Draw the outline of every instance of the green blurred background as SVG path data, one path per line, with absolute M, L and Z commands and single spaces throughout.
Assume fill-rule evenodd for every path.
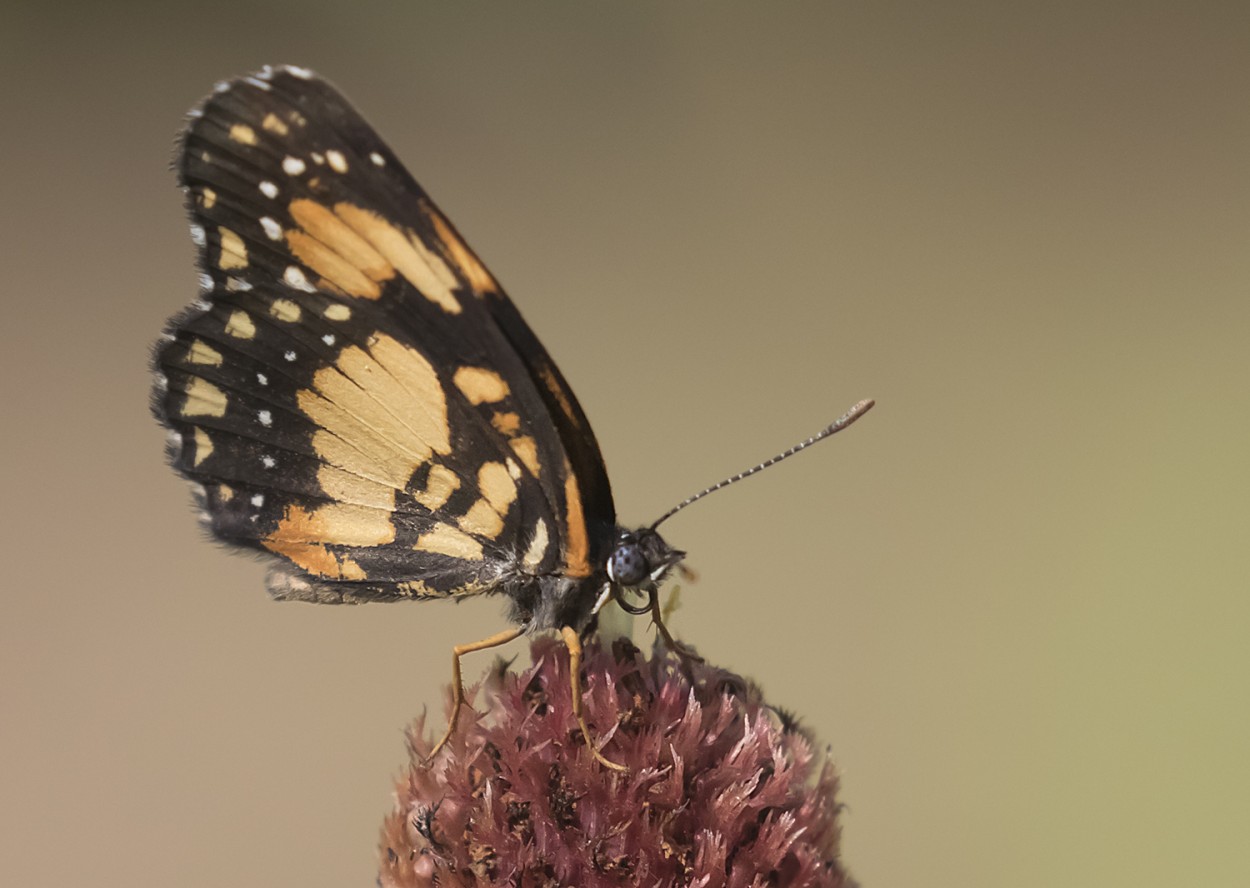
M 502 281 L 569 377 L 599 433 L 624 521 L 647 522 L 685 494 L 807 435 L 861 396 L 879 407 L 850 433 L 677 517 L 666 530 L 702 578 L 687 588 L 673 627 L 712 659 L 753 676 L 827 742 L 843 774 L 845 862 L 866 886 L 1250 885 L 1250 677 L 1247 531 L 1250 514 L 1250 7 L 1243 3 L 558 3 L 136 2 L 39 4 L 9 0 L 0 9 L 0 248 L 3 252 L 3 615 L 0 619 L 0 879 L 11 885 L 372 885 L 377 831 L 405 756 L 400 729 L 448 679 L 448 647 L 503 627 L 498 601 L 342 609 L 270 603 L 259 566 L 205 542 L 147 411 L 147 351 L 165 319 L 196 294 L 191 245 L 168 165 L 182 114 L 220 79 L 280 61 L 312 66 L 351 95 Z

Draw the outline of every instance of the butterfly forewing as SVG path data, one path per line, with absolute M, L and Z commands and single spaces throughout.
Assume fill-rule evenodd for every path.
M 369 126 L 331 86 L 298 69 L 279 69 L 225 84 L 194 114 L 182 141 L 177 170 L 188 197 L 204 288 L 200 302 L 174 321 L 157 355 L 157 413 L 170 430 L 175 468 L 199 485 L 208 523 L 218 538 L 277 556 L 270 588 L 276 595 L 334 601 L 465 595 L 494 590 L 517 574 L 587 576 L 609 547 L 615 514 L 598 447 L 584 415 L 554 364 L 493 278 Z

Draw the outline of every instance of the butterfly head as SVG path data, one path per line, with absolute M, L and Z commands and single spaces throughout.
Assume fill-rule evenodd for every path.
M 615 585 L 629 589 L 652 588 L 661 583 L 670 570 L 684 558 L 686 553 L 673 548 L 650 526 L 631 531 L 621 531 L 608 561 L 607 570 L 609 578 Z

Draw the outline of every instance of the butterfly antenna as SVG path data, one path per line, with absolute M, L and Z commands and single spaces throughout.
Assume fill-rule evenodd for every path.
M 869 398 L 857 403 L 831 424 L 813 436 L 768 459 L 744 471 L 723 480 L 691 496 L 668 511 L 651 525 L 652 530 L 684 508 L 712 493 L 757 473 L 827 438 L 851 425 L 873 407 L 875 402 Z

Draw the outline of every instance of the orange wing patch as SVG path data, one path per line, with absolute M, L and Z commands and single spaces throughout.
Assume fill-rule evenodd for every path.
M 434 368 L 420 352 L 379 333 L 370 340 L 368 352 L 356 345 L 342 350 L 336 364 L 319 370 L 314 376 L 312 388 L 300 391 L 296 397 L 301 410 L 319 427 L 312 444 L 323 461 L 354 474 L 403 491 L 416 468 L 436 454 L 447 454 L 451 451 L 450 432 L 445 396 Z M 411 405 L 412 409 L 401 417 L 392 412 L 388 405 Z
M 258 142 L 258 138 L 254 130 L 248 125 L 241 123 L 234 123 L 229 130 L 229 135 L 230 139 L 241 144 L 251 146 L 255 146 Z
M 394 541 L 395 531 L 386 511 L 342 503 L 331 503 L 309 512 L 298 505 L 289 505 L 278 527 L 261 541 L 265 548 L 288 559 L 308 573 L 324 578 L 365 579 L 364 571 L 350 558 L 338 558 L 326 548 L 327 544 L 361 547 L 384 545 Z
M 206 431 L 203 428 L 196 426 L 193 431 L 194 453 L 192 459 L 192 466 L 197 467 L 213 453 L 214 446 Z
M 221 226 L 218 230 L 220 241 L 220 252 L 218 264 L 222 270 L 242 269 L 248 266 L 248 256 L 246 246 L 241 237 L 231 229 Z
M 219 388 L 201 377 L 193 377 L 186 386 L 185 393 L 185 399 L 181 411 L 182 417 L 203 416 L 221 417 L 225 415 L 227 406 L 227 399 L 225 393 Z
M 224 333 L 239 339 L 251 339 L 255 336 L 256 330 L 254 323 L 251 318 L 245 311 L 235 310 L 231 314 L 224 326 Z
M 493 277 L 462 240 L 440 212 L 427 204 L 424 208 L 427 216 L 431 223 L 449 261 L 457 268 L 473 290 L 479 296 L 489 293 L 500 293 L 500 287 Z
M 579 486 L 571 467 L 565 462 L 566 536 L 564 552 L 565 574 L 574 577 L 586 577 L 592 572 L 589 562 L 589 545 Z
M 428 249 L 414 233 L 404 231 L 374 212 L 348 203 L 335 204 L 334 214 L 364 240 L 424 296 L 450 314 L 460 314 L 462 308 L 453 291 L 457 286 L 456 278 L 443 259 Z
M 503 435 L 510 437 L 515 435 L 520 429 L 521 424 L 519 414 L 512 412 L 497 412 L 492 415 L 491 421 L 494 428 Z
M 193 364 L 221 366 L 223 361 L 223 356 L 215 349 L 199 338 L 193 340 L 186 354 L 186 361 Z
M 311 269 L 346 295 L 377 300 L 381 295 L 381 284 L 394 277 L 395 269 L 374 247 L 328 208 L 310 199 L 299 199 L 291 202 L 289 209 L 292 217 L 302 230 L 285 232 L 285 238 L 293 254 Z
M 296 303 L 287 299 L 277 299 L 270 305 L 269 314 L 278 320 L 289 323 L 295 323 L 299 321 L 302 313 L 300 306 Z
M 432 512 L 440 509 L 460 486 L 460 480 L 458 476 L 444 465 L 436 464 L 430 467 L 425 489 L 414 493 L 413 496 L 416 501 Z
M 289 131 L 288 125 L 276 115 L 272 113 L 268 113 L 262 122 L 262 126 L 265 130 L 276 134 L 280 136 L 286 136 Z
M 556 400 L 561 410 L 570 421 L 576 426 L 580 426 L 580 422 L 569 398 L 551 366 L 546 363 L 538 368 L 538 373 L 544 384 Z
M 293 255 L 321 278 L 321 285 L 343 295 L 374 300 L 381 298 L 383 284 L 399 273 L 425 297 L 450 314 L 459 314 L 463 309 L 453 291 L 459 286 L 454 273 L 441 256 L 429 249 L 415 233 L 400 228 L 373 211 L 345 202 L 336 203 L 332 209 L 306 197 L 291 201 L 288 210 L 300 229 L 282 234 Z
M 482 560 L 484 556 L 482 545 L 466 533 L 450 525 L 441 522 L 434 525 L 432 530 L 419 536 L 414 548 L 418 550 L 445 555 L 465 560 Z
M 521 461 L 535 478 L 539 478 L 542 468 L 535 439 L 529 435 L 512 438 L 508 442 L 514 452 Z
M 363 570 L 349 559 L 336 557 L 326 546 L 376 547 L 394 543 L 396 532 L 391 517 L 398 492 L 406 487 L 414 471 L 425 461 L 450 451 L 450 436 L 444 395 L 433 367 L 419 352 L 380 333 L 371 339 L 368 350 L 355 346 L 342 350 L 336 363 L 315 373 L 312 387 L 296 394 L 300 408 L 318 427 L 311 442 L 323 465 L 318 469 L 318 484 L 335 501 L 310 511 L 296 504 L 289 505 L 277 528 L 260 542 L 267 549 L 286 558 L 312 575 L 333 579 L 365 579 Z M 387 404 L 412 404 L 413 410 L 401 418 L 390 412 Z
M 471 404 L 494 403 L 502 400 L 510 394 L 510 389 L 506 381 L 496 372 L 487 368 L 468 366 L 462 366 L 456 370 L 453 379 L 454 383 Z
M 477 477 L 477 487 L 482 495 L 457 522 L 462 530 L 488 539 L 497 539 L 503 530 L 508 512 L 518 495 L 516 484 L 507 467 L 500 462 L 487 462 L 479 470 Z

